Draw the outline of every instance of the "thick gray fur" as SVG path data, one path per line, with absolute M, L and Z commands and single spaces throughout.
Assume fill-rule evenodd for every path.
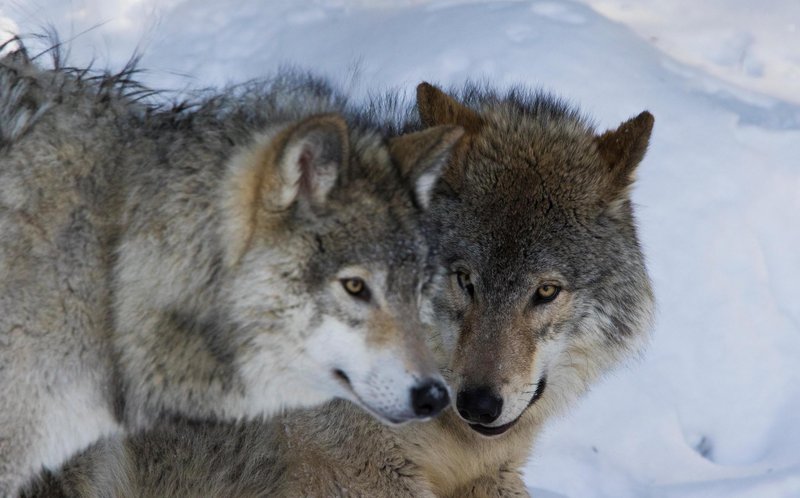
M 0 496 L 9 496 L 41 467 L 57 468 L 66 457 L 103 436 L 124 433 L 179 414 L 190 419 L 234 419 L 256 416 L 285 407 L 308 406 L 332 398 L 334 390 L 353 391 L 327 369 L 325 386 L 311 396 L 283 372 L 305 367 L 306 337 L 323 321 L 323 311 L 353 329 L 370 327 L 365 347 L 391 347 L 405 376 L 438 376 L 419 338 L 418 301 L 431 267 L 426 241 L 417 222 L 427 195 L 414 185 L 415 165 L 404 167 L 376 128 L 368 128 L 342 95 L 322 80 L 290 71 L 269 80 L 201 94 L 181 104 L 156 106 L 138 100 L 146 91 L 131 82 L 132 70 L 101 76 L 62 67 L 43 69 L 20 50 L 0 60 Z M 232 160 L 264 140 L 314 118 L 315 134 L 305 142 L 321 151 L 321 161 L 342 159 L 334 187 L 319 194 L 326 170 L 290 186 L 308 197 L 275 214 L 259 204 L 257 222 L 240 215 L 243 224 L 253 223 L 251 237 L 241 242 L 225 227 L 232 194 L 224 189 Z M 383 269 L 381 296 L 392 317 L 357 319 L 330 297 L 338 269 L 355 265 Z M 420 160 L 426 172 L 437 175 L 446 156 L 446 144 Z M 256 391 L 245 375 L 255 375 L 266 391 Z M 275 359 L 275 365 L 259 365 L 260 354 Z M 454 126 L 441 131 L 455 141 Z M 393 407 L 383 402 L 373 412 Z M 266 288 L 255 279 L 263 272 Z
M 442 272 L 448 275 L 434 300 L 434 329 L 429 338 L 454 392 L 479 382 L 501 391 L 508 407 L 523 399 L 513 426 L 501 436 L 485 437 L 474 430 L 452 409 L 432 422 L 396 428 L 381 426 L 346 403 L 334 402 L 322 408 L 292 413 L 265 423 L 207 425 L 202 428 L 182 421 L 121 442 L 113 438 L 100 442 L 59 473 L 48 475 L 31 497 L 63 492 L 90 495 L 158 496 L 175 495 L 234 496 L 493 497 L 528 496 L 520 471 L 544 422 L 573 404 L 603 373 L 639 352 L 648 338 L 654 301 L 636 228 L 628 190 L 648 139 L 653 118 L 646 112 L 611 133 L 600 135 L 575 109 L 546 94 L 515 90 L 501 94 L 484 85 L 470 85 L 450 93 L 467 106 L 460 108 L 434 92 L 425 124 L 459 124 L 468 129 L 433 197 L 430 221 Z M 371 106 L 373 117 L 397 132 L 417 130 L 424 125 L 393 96 Z M 111 486 L 94 477 L 99 455 L 112 453 L 122 476 Z M 535 304 L 532 296 L 541 282 L 555 282 L 563 287 L 558 299 L 546 305 Z M 475 297 L 468 296 L 455 278 L 460 271 L 471 274 Z M 533 393 L 546 377 L 546 385 L 537 399 Z

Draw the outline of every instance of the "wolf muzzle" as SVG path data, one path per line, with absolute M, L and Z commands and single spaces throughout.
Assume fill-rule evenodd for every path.
M 498 436 L 506 432 L 517 423 L 527 409 L 540 399 L 547 385 L 547 376 L 542 376 L 533 395 L 523 411 L 512 421 L 500 426 L 491 426 L 485 425 L 497 420 L 502 412 L 503 402 L 502 398 L 498 396 L 488 387 L 484 386 L 460 391 L 457 396 L 456 408 L 463 419 L 468 422 L 470 428 L 485 436 Z

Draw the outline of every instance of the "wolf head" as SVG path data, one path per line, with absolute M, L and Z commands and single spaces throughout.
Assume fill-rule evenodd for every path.
M 637 238 L 629 192 L 636 168 L 645 153 L 654 118 L 646 111 L 615 129 L 597 136 L 582 117 L 551 97 L 512 92 L 504 98 L 472 88 L 465 94 L 466 106 L 425 82 L 418 87 L 418 111 L 424 126 L 460 125 L 467 131 L 455 150 L 434 197 L 432 210 L 443 264 L 450 275 L 434 305 L 444 328 L 442 336 L 450 362 L 447 368 L 452 389 L 457 393 L 457 412 L 476 431 L 489 437 L 502 434 L 521 420 L 529 422 L 558 410 L 582 393 L 595 378 L 642 344 L 651 320 L 653 301 L 651 287 Z
M 300 122 L 272 128 L 239 153 L 231 164 L 226 202 L 226 266 L 234 274 L 227 295 L 240 326 L 240 370 L 253 400 L 278 397 L 284 407 L 308 406 L 337 396 L 352 400 L 383 421 L 393 423 L 434 416 L 449 403 L 448 392 L 425 345 L 419 311 L 430 275 L 429 249 L 417 221 L 429 205 L 432 190 L 450 150 L 463 131 L 455 126 L 444 126 L 394 138 L 387 144 L 377 133 L 349 126 L 341 116 L 330 114 L 311 117 Z

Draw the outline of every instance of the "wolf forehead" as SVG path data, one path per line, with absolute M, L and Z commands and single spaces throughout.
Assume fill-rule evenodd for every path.
M 356 202 L 349 204 L 349 211 L 319 224 L 312 234 L 315 250 L 308 269 L 317 274 L 334 275 L 339 269 L 347 267 L 359 267 L 366 271 L 385 271 L 390 275 L 400 275 L 405 273 L 414 279 L 433 264 L 434 255 L 428 242 L 414 216 L 408 216 L 407 209 L 384 205 L 370 209 L 371 203 Z
M 523 98 L 513 94 L 497 103 L 485 102 L 477 108 L 485 123 L 474 135 L 472 145 L 466 152 L 463 183 L 469 184 L 474 195 L 483 197 L 499 190 L 504 199 L 514 199 L 515 208 L 554 215 L 550 210 L 561 208 L 590 216 L 596 213 L 608 170 L 597 151 L 595 130 L 586 117 L 560 100 L 544 93 L 536 93 Z
M 336 269 L 348 266 L 384 269 L 391 274 L 408 272 L 417 273 L 430 263 L 432 256 L 423 225 L 424 212 L 414 201 L 411 183 L 404 178 L 388 152 L 384 138 L 373 130 L 352 127 L 350 132 L 351 148 L 348 160 L 342 165 L 336 186 L 331 191 L 323 213 L 317 218 L 312 235 L 316 246 L 315 257 L 310 267 L 315 273 L 335 273 Z
M 563 101 L 547 93 L 513 90 L 503 95 L 474 87 L 468 87 L 460 93 L 463 101 L 480 115 L 484 124 L 474 131 L 445 172 L 439 213 L 444 262 L 451 264 L 463 257 L 495 275 L 511 275 L 523 268 L 534 272 L 555 270 L 569 280 L 581 277 L 591 279 L 592 266 L 586 263 L 592 259 L 636 252 L 638 248 L 633 227 L 633 215 L 628 206 L 609 212 L 610 198 L 625 198 L 625 192 L 614 192 L 612 167 L 601 156 L 598 150 L 596 131 L 589 119 Z M 449 213 L 458 213 L 457 219 Z

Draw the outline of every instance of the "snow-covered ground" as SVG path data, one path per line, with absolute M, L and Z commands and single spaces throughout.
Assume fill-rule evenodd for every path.
M 800 497 L 800 3 L 796 0 L 611 0 L 504 2 L 405 0 L 280 0 L 275 2 L 200 0 L 0 0 L 0 29 L 34 33 L 50 22 L 71 45 L 72 61 L 120 67 L 138 46 L 149 85 L 179 89 L 243 80 L 267 74 L 284 62 L 317 69 L 348 83 L 353 92 L 393 87 L 411 90 L 422 79 L 446 84 L 484 77 L 499 85 L 521 83 L 550 89 L 578 104 L 608 128 L 646 108 L 656 116 L 655 134 L 635 191 L 642 236 L 660 305 L 654 340 L 644 360 L 621 370 L 601 384 L 569 415 L 552 423 L 537 446 L 525 477 L 536 497 L 608 497 L 651 496 Z

